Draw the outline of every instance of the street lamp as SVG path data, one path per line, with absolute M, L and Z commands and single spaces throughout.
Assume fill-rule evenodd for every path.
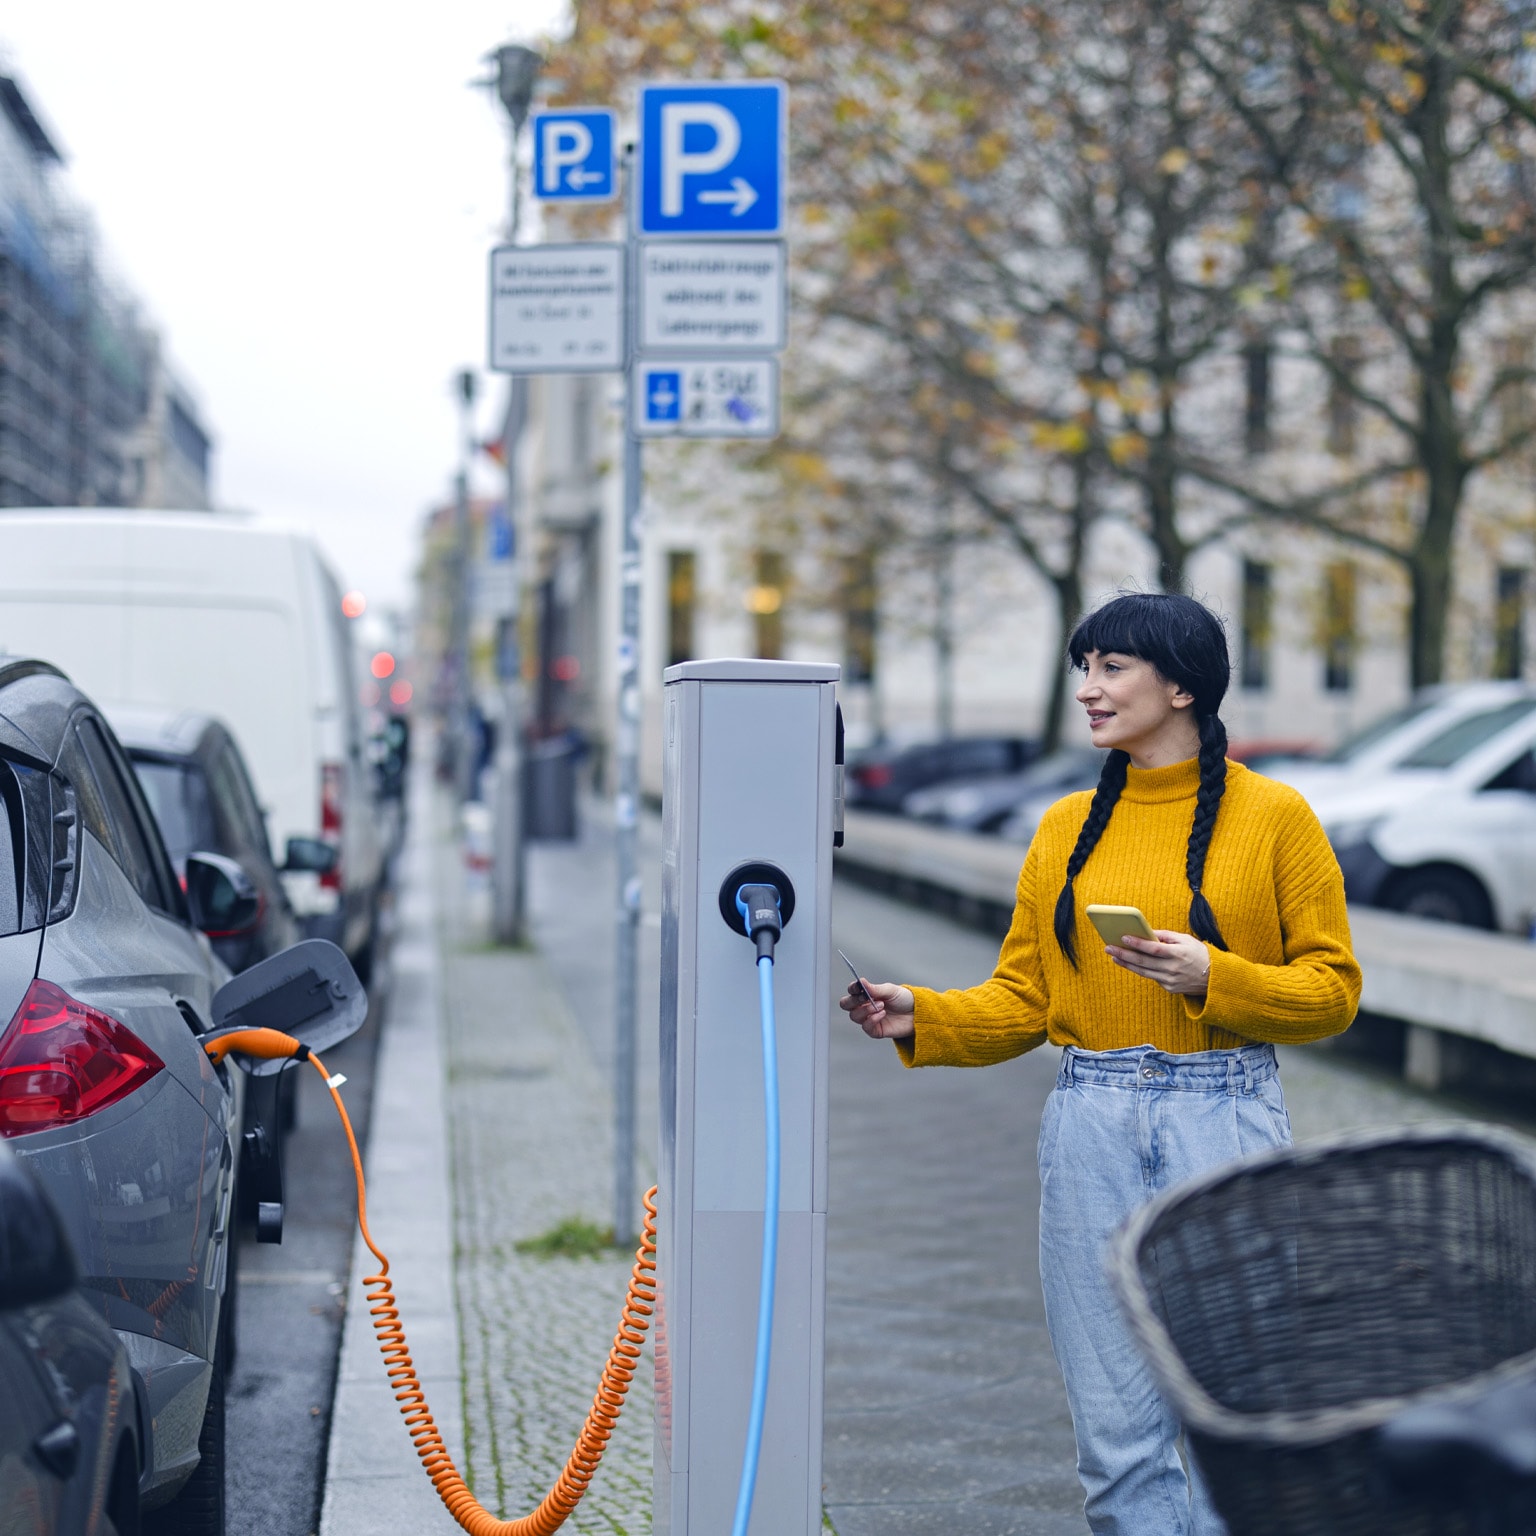
M 495 758 L 492 828 L 492 927 L 496 941 L 515 944 L 523 938 L 525 906 L 523 712 L 521 669 L 516 642 L 521 595 L 521 579 L 513 581 L 509 609 L 499 620 L 497 654 L 503 704 Z M 536 80 L 545 60 L 539 52 L 520 44 L 508 43 L 485 56 L 495 67 L 493 85 L 511 124 L 509 241 L 515 244 L 519 236 L 521 199 L 519 140 L 531 106 Z M 514 375 L 510 380 L 504 435 L 506 475 L 505 515 L 512 530 L 512 559 L 520 565 L 525 557 L 524 530 L 519 527 L 518 449 L 528 409 L 526 376 Z
M 486 62 L 494 62 L 495 70 L 494 87 L 509 117 L 512 131 L 509 239 L 515 244 L 519 234 L 521 201 L 518 144 L 521 132 L 529 113 L 536 81 L 545 59 L 538 51 L 519 44 L 505 44 L 486 55 Z

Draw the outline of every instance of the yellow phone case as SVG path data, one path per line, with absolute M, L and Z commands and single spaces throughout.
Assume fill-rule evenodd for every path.
M 1122 938 L 1129 933 L 1150 941 L 1156 941 L 1156 935 L 1145 917 L 1137 907 L 1099 904 L 1089 904 L 1085 913 L 1107 945 L 1119 945 Z

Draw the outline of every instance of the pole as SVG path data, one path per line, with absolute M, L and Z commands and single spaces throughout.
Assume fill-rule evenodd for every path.
M 506 611 L 499 619 L 496 648 L 496 671 L 501 693 L 492 793 L 492 936 L 498 944 L 520 944 L 525 938 L 526 867 L 524 834 L 523 689 L 518 635 L 522 594 L 524 553 L 529 531 L 520 516 L 519 449 L 528 409 L 528 384 L 525 376 L 510 378 L 504 441 L 506 468 L 505 514 L 511 529 L 513 576 Z M 508 242 L 517 244 L 521 225 L 521 188 L 519 143 L 542 58 L 533 50 L 511 43 L 495 51 L 497 90 L 510 122 Z
M 457 801 L 462 804 L 471 794 L 475 752 L 470 739 L 471 680 L 469 666 L 471 543 L 469 488 L 469 460 L 472 449 L 472 410 L 476 389 L 475 375 L 467 369 L 457 374 L 455 382 L 460 405 L 460 465 L 455 482 L 453 602 L 451 639 L 453 694 L 451 730 L 453 739 L 453 777 Z
M 523 691 L 518 635 L 524 533 L 519 515 L 518 450 L 527 412 L 527 380 L 515 375 L 511 380 L 505 438 L 507 466 L 506 516 L 511 528 L 513 574 L 506 613 L 499 619 L 496 650 L 496 671 L 501 690 L 501 711 L 494 763 L 491 879 L 493 940 L 501 944 L 520 944 L 524 940 L 526 868 L 523 828 Z
M 640 519 L 643 493 L 642 444 L 633 429 L 634 365 L 630 356 L 625 377 L 623 417 L 624 451 L 620 567 L 621 585 L 616 692 L 617 701 L 615 811 L 616 884 L 617 888 L 616 1001 L 614 1069 L 614 1241 L 625 1248 L 634 1242 L 638 978 L 638 944 L 642 885 L 638 870 L 639 762 L 641 715 L 639 664 L 641 573 Z M 635 271 L 636 241 L 629 203 L 633 196 L 633 148 L 628 148 L 624 160 L 627 270 Z

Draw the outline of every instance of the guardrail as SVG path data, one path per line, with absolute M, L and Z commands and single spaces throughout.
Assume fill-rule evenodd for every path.
M 1353 945 L 1363 973 L 1362 1013 L 1403 1022 L 1405 1029 L 1403 1068 L 1406 1079 L 1435 1090 L 1477 1070 L 1477 1044 L 1536 1061 L 1536 944 L 1509 937 L 1357 906 L 1349 910 Z M 845 818 L 845 844 L 836 857 L 837 871 L 894 897 L 945 912 L 963 923 L 1003 934 L 1011 915 L 1023 847 L 991 837 L 949 831 L 901 818 L 849 811 Z

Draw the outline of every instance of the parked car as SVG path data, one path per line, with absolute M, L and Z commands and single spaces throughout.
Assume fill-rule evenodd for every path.
M 1020 737 L 973 736 L 952 738 L 899 749 L 873 748 L 850 756 L 846 769 L 847 805 L 862 810 L 898 813 L 906 796 L 919 789 L 948 780 L 971 779 L 1017 773 L 1038 755 L 1037 743 Z
M 238 864 L 215 853 L 187 854 L 182 888 L 131 765 L 100 710 L 56 669 L 45 662 L 0 657 L 0 1022 L 0 1135 L 35 1174 L 54 1202 L 80 1263 L 82 1289 L 122 1342 L 146 1434 L 140 1496 L 157 1536 L 219 1536 L 223 1529 L 223 1385 L 230 1347 L 236 1203 L 243 1162 L 240 1129 L 245 1077 L 239 1067 L 213 1064 L 203 1046 L 210 1028 L 231 1012 L 225 987 L 259 998 L 265 974 L 281 971 L 260 1021 L 291 1030 L 302 1011 L 328 1015 L 335 986 L 295 983 L 290 950 L 231 980 L 206 935 L 249 926 L 259 904 Z
M 1526 934 L 1536 916 L 1536 692 L 1529 691 L 1496 707 L 1457 717 L 1383 773 L 1354 775 L 1308 797 L 1329 835 L 1344 874 L 1347 896 L 1354 901 L 1456 923 Z
M 996 832 L 1022 804 L 1049 793 L 1054 799 L 1097 782 L 1105 753 L 1092 748 L 1064 748 L 1036 760 L 1020 773 L 1006 776 L 948 782 L 911 793 L 902 803 L 902 814 L 958 830 L 985 833 Z
M 338 584 L 312 539 L 304 533 L 233 515 L 84 509 L 29 509 L 0 511 L 0 649 L 47 658 L 102 704 L 202 711 L 222 719 L 243 745 L 294 908 L 307 934 L 335 940 L 364 971 L 370 958 L 384 868 L 351 644 Z M 304 856 L 320 840 L 338 851 L 319 869 Z
M 1392 770 L 1423 745 L 1461 719 L 1476 717 L 1496 720 L 1505 707 L 1536 696 L 1536 687 L 1515 680 L 1437 685 L 1418 690 L 1408 702 L 1367 725 L 1326 754 L 1315 756 L 1269 754 L 1252 766 L 1295 787 L 1309 798 L 1346 786 L 1357 776 L 1369 776 Z
M 109 711 L 110 720 L 126 750 L 160 830 L 176 873 L 184 881 L 187 858 L 195 854 L 219 854 L 238 864 L 237 880 L 257 898 L 253 919 L 246 927 L 209 934 L 215 954 L 236 974 L 284 950 L 301 938 L 300 929 L 269 847 L 266 828 L 242 755 L 231 733 L 214 717 L 195 712 L 120 708 Z M 284 1148 L 296 1111 L 296 1082 L 293 1073 L 252 1079 L 247 1088 L 242 1133 L 246 1154 L 241 1189 L 241 1217 L 265 1242 L 281 1242 L 284 1201 Z M 335 856 L 331 845 L 320 843 L 307 855 L 313 865 Z
M 35 1176 L 5 1143 L 0 1141 L 0 1383 L 0 1529 L 50 1536 L 128 1536 L 139 1529 L 138 1484 L 143 1443 L 132 1379 L 122 1343 L 79 1289 L 78 1266 L 57 1213 Z
M 178 877 L 184 877 L 186 857 L 199 850 L 218 853 L 238 862 L 251 883 L 260 904 L 257 920 L 244 931 L 211 935 L 215 953 L 236 973 L 296 942 L 302 935 L 279 870 L 273 861 L 265 823 L 243 756 L 231 732 L 215 717 L 195 711 L 110 707 L 108 717 L 126 751 L 156 819 Z M 331 845 L 325 843 L 303 855 L 310 864 L 331 856 Z

